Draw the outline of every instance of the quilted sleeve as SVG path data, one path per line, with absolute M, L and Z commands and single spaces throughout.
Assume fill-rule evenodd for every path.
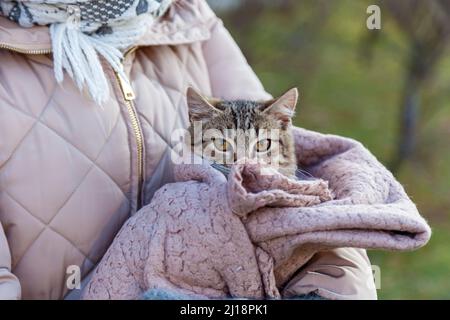
M 367 256 L 366 250 L 354 248 L 339 248 L 333 250 L 325 251 L 316 253 L 306 266 L 302 268 L 296 276 L 288 283 L 283 291 L 283 296 L 288 297 L 304 296 L 313 293 L 327 299 L 348 300 L 373 300 L 377 299 L 377 294 L 374 279 L 374 274 L 369 260 Z
M 243 99 L 258 100 L 271 99 L 271 96 L 264 89 L 261 83 L 247 62 L 243 54 L 229 33 L 225 28 L 221 20 L 216 18 L 212 24 L 211 29 L 211 35 L 210 39 L 204 42 L 203 47 L 204 56 L 208 67 L 211 87 L 213 96 L 218 98 L 233 99 Z
M 10 272 L 11 266 L 11 258 L 8 244 L 2 227 L 0 223 L 0 300 L 16 300 L 21 298 L 21 289 L 20 284 L 16 276 L 15 276 Z

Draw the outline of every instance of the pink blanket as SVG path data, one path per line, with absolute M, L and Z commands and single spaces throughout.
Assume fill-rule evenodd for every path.
M 372 249 L 411 250 L 424 246 L 431 234 L 430 228 L 394 177 L 359 143 L 353 140 L 331 135 L 324 135 L 302 129 L 295 129 L 296 148 L 299 165 L 319 179 L 294 181 L 274 172 L 267 174 L 266 169 L 253 162 L 235 164 L 227 180 L 218 170 L 206 165 L 176 165 L 175 170 L 176 182 L 165 186 L 156 193 L 151 203 L 127 221 L 97 268 L 84 293 L 85 299 L 137 299 L 148 289 L 167 290 L 195 298 L 245 297 L 258 298 L 280 298 L 279 288 L 318 251 L 338 247 L 356 247 Z

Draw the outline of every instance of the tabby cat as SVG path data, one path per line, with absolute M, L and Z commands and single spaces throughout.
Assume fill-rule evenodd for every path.
M 215 167 L 226 174 L 233 163 L 242 158 L 255 159 L 263 162 L 273 167 L 286 176 L 295 177 L 297 167 L 291 121 L 297 104 L 298 92 L 296 88 L 291 89 L 278 98 L 266 101 L 236 100 L 225 100 L 213 98 L 208 98 L 197 92 L 192 88 L 188 88 L 187 96 L 190 123 L 187 140 L 195 154 L 211 161 Z

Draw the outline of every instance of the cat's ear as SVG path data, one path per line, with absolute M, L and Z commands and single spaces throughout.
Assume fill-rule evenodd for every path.
M 268 113 L 280 120 L 282 124 L 286 125 L 290 123 L 291 120 L 295 113 L 295 108 L 297 103 L 298 97 L 298 92 L 297 88 L 292 88 L 285 93 L 281 96 L 268 102 L 264 110 L 264 113 Z
M 203 96 L 194 89 L 192 87 L 188 87 L 186 95 L 187 97 L 188 110 L 189 114 L 189 118 L 191 122 L 195 121 L 199 121 L 210 118 L 214 115 L 222 113 L 223 112 L 214 106 L 220 101 L 216 99 L 209 99 Z

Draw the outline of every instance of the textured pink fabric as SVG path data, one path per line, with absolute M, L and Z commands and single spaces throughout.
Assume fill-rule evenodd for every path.
M 315 253 L 326 249 L 344 247 L 374 248 L 394 250 L 412 250 L 424 245 L 430 237 L 430 229 L 397 181 L 362 145 L 352 140 L 330 135 L 325 135 L 295 128 L 295 135 L 299 164 L 319 179 L 308 181 L 294 181 L 275 172 L 269 174 L 256 163 L 236 163 L 227 180 L 221 173 L 206 165 L 179 164 L 175 169 L 176 183 L 167 184 L 157 192 L 150 204 L 128 220 L 99 265 L 85 291 L 84 299 L 136 299 L 147 289 L 165 289 L 202 298 L 227 296 L 261 298 L 281 298 L 279 290 Z

